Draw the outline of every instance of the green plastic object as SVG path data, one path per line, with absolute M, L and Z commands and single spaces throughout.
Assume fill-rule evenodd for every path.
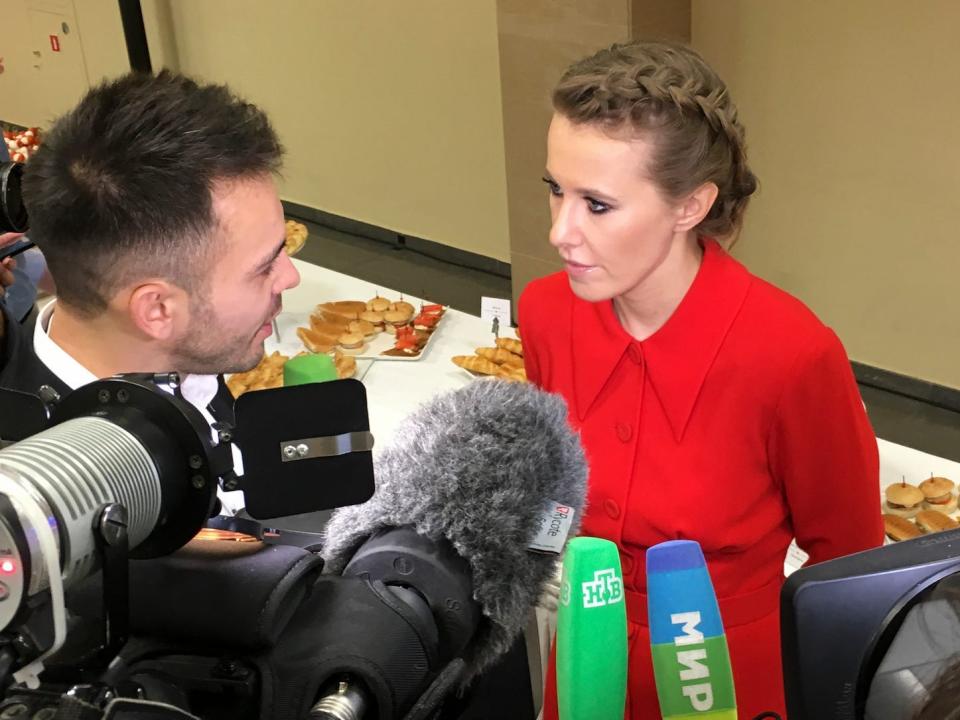
M 337 370 L 331 357 L 325 354 L 306 354 L 291 358 L 284 366 L 284 386 L 293 386 L 338 379 Z
M 628 643 L 625 596 L 618 549 L 615 543 L 600 538 L 576 537 L 568 543 L 563 563 L 557 626 L 557 683 L 559 720 L 623 720 L 625 708 L 628 662 Z

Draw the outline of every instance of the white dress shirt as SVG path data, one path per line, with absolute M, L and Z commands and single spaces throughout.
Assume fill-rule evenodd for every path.
M 96 381 L 97 377 L 56 343 L 49 335 L 56 302 L 51 300 L 41 311 L 37 320 L 34 333 L 34 350 L 38 358 L 61 380 L 72 390 Z M 219 384 L 216 375 L 183 375 L 180 388 L 181 395 L 201 413 L 211 427 L 216 421 L 207 408 L 218 392 Z M 243 495 L 241 491 L 226 492 L 218 487 L 218 493 L 225 515 L 234 515 L 243 508 Z M 240 477 L 243 473 L 242 457 L 236 445 L 231 445 L 235 472 Z M 211 429 L 215 443 L 218 439 L 216 433 Z

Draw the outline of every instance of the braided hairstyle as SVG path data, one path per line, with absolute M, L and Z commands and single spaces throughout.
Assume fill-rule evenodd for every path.
M 734 236 L 739 231 L 750 195 L 757 189 L 757 180 L 747 165 L 744 130 L 737 118 L 737 111 L 723 82 L 698 53 L 683 45 L 658 42 L 636 42 L 614 45 L 576 63 L 566 71 L 554 91 L 552 99 L 555 111 L 574 123 L 599 124 L 613 135 L 648 136 L 653 142 L 654 154 L 647 172 L 667 198 L 680 199 L 707 181 L 718 187 L 718 198 L 696 230 L 699 235 L 723 238 Z

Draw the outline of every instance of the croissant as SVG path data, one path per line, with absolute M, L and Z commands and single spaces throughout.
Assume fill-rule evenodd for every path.
M 520 356 L 523 356 L 523 347 L 521 341 L 511 338 L 496 338 L 496 347 L 503 349 Z
M 497 375 L 500 367 L 488 359 L 476 356 L 455 356 L 451 359 L 456 365 L 473 372 L 489 375 Z
M 524 361 L 522 357 L 502 348 L 495 348 L 483 347 L 476 349 L 476 354 L 481 357 L 488 359 L 498 364 L 516 367 L 523 367 Z
M 512 381 L 523 382 L 527 381 L 525 370 L 522 368 L 517 368 L 501 365 L 497 374 L 498 377 Z

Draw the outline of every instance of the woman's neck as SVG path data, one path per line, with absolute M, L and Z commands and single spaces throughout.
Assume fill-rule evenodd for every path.
M 614 310 L 622 326 L 636 340 L 643 341 L 653 335 L 668 321 L 682 301 L 698 273 L 704 252 L 697 236 L 691 233 L 674 243 L 667 257 L 654 272 L 640 284 L 629 291 L 613 299 Z

